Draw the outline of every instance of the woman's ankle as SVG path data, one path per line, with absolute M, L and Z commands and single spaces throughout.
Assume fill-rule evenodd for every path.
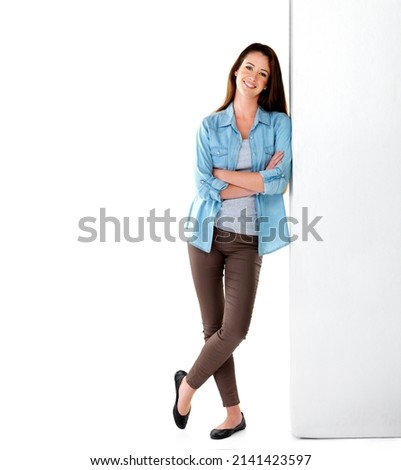
M 187 382 L 185 376 L 180 384 L 179 393 L 179 398 L 177 407 L 180 414 L 185 415 L 190 411 L 191 407 L 191 401 L 195 391 Z

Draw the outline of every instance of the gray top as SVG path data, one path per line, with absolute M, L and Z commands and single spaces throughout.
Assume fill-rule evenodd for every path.
M 222 205 L 220 210 L 217 214 L 215 221 L 215 226 L 223 230 L 250 235 L 258 235 L 258 233 L 255 229 L 256 216 L 255 199 L 255 195 L 231 199 L 226 199 L 222 201 Z M 242 143 L 240 150 L 236 170 L 251 171 L 251 154 L 248 141 L 246 138 Z

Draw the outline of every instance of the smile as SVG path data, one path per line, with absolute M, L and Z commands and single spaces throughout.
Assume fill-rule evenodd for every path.
M 254 84 L 248 82 L 244 80 L 243 82 L 247 88 L 254 89 L 256 88 L 256 85 L 252 85 Z

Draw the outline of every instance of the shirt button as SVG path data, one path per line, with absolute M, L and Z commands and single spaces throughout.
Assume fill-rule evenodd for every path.
M 217 155 L 220 155 L 220 151 L 217 151 Z
M 199 181 L 201 182 L 202 185 L 204 182 L 204 180 Z
M 251 134 L 250 139 L 253 139 L 253 135 L 252 136 Z

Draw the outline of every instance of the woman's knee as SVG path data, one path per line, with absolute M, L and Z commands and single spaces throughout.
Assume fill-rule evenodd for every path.
M 221 324 L 204 324 L 203 326 L 203 330 L 204 340 L 206 341 L 221 328 Z
M 222 340 L 231 344 L 235 347 L 237 346 L 245 339 L 249 329 L 249 325 L 236 325 L 233 327 L 222 327 L 219 332 L 219 334 Z

